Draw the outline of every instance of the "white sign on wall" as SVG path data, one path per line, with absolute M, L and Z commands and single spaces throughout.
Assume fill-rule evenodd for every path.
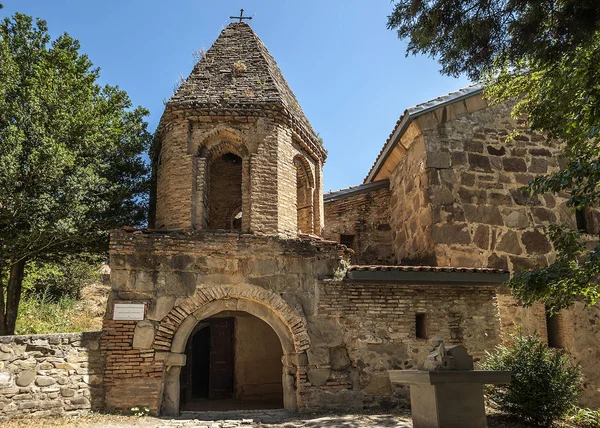
M 114 306 L 113 316 L 113 320 L 144 320 L 145 304 L 133 304 L 115 303 Z

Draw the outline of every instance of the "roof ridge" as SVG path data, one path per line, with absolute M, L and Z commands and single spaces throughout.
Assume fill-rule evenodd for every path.
M 360 193 L 365 192 L 371 190 L 376 190 L 380 188 L 387 187 L 389 186 L 389 180 L 387 179 L 386 179 L 368 183 L 363 183 L 353 186 L 349 186 L 349 187 L 327 192 L 323 194 L 324 201 L 328 201 L 335 200 L 337 196 L 348 196 L 352 195 L 356 193 Z

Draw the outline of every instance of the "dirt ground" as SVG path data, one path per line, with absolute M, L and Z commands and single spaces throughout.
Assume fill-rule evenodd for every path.
M 409 415 L 401 413 L 361 414 L 294 414 L 279 410 L 262 410 L 260 411 L 240 411 L 185 413 L 176 419 L 164 418 L 110 415 L 94 413 L 80 416 L 13 420 L 6 422 L 0 422 L 1 428 L 48 428 L 53 427 L 120 428 L 248 428 L 259 427 L 298 428 L 356 428 L 389 427 L 412 428 L 412 423 Z M 488 424 L 489 428 L 524 428 L 529 426 L 497 416 L 488 416 Z

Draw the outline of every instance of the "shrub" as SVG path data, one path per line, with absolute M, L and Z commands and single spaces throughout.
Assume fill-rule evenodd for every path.
M 572 364 L 566 352 L 562 350 L 549 348 L 536 336 L 525 336 L 518 334 L 512 335 L 508 343 L 498 346 L 492 353 L 488 353 L 486 361 L 481 367 L 486 370 L 508 370 L 512 372 L 512 379 L 510 385 L 496 385 L 486 387 L 487 399 L 500 410 L 505 413 L 530 423 L 543 426 L 550 426 L 554 421 L 564 418 L 572 409 L 576 403 L 580 393 L 581 371 L 579 367 Z
M 45 262 L 33 261 L 27 264 L 25 277 L 23 283 L 23 287 L 27 295 L 33 295 L 44 296 L 45 301 L 51 300 L 56 301 L 63 297 L 67 297 L 78 298 L 83 287 L 88 284 L 99 281 L 100 277 L 100 269 L 103 257 L 84 253 L 64 257 L 58 262 Z

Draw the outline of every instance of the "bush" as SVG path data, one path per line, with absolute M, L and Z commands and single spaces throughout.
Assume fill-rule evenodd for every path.
M 64 297 L 79 298 L 81 289 L 86 285 L 100 280 L 100 269 L 103 257 L 84 253 L 65 257 L 58 262 L 45 262 L 33 261 L 27 264 L 23 283 L 23 287 L 27 295 L 33 295 L 44 296 L 45 301 L 57 301 Z
M 488 353 L 486 361 L 481 367 L 486 370 L 508 370 L 512 372 L 512 379 L 510 385 L 496 385 L 486 387 L 487 399 L 500 410 L 507 414 L 536 425 L 549 426 L 555 421 L 564 418 L 572 410 L 576 403 L 580 393 L 581 371 L 579 367 L 572 364 L 569 359 L 568 354 L 562 350 L 549 348 L 536 336 L 526 336 L 513 334 L 508 344 L 497 346 L 493 353 Z

